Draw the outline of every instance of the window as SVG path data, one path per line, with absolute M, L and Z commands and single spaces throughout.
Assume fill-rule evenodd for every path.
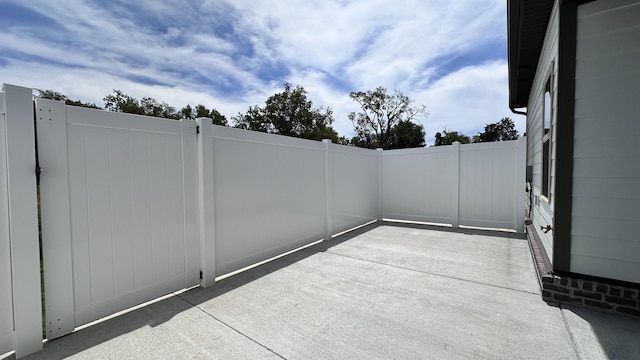
M 550 75 L 545 85 L 545 88 L 543 100 L 543 122 L 542 141 L 543 145 L 542 154 L 542 170 L 541 195 L 545 196 L 550 201 L 550 181 L 551 173 L 550 169 L 551 161 L 550 162 L 551 154 L 551 136 L 552 98 L 552 76 Z

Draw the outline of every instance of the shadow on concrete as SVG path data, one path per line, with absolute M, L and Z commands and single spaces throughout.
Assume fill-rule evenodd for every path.
M 378 226 L 384 225 L 391 226 L 408 228 L 421 229 L 435 231 L 463 234 L 471 235 L 488 236 L 514 239 L 527 240 L 525 233 L 518 233 L 511 231 L 505 231 L 465 227 L 456 228 L 452 227 L 418 223 L 406 222 L 386 221 L 382 221 Z
M 576 351 L 580 359 L 615 359 L 624 360 L 638 359 L 640 355 L 640 321 L 630 316 L 602 312 L 563 305 L 561 307 L 566 324 L 573 340 Z
M 116 338 L 144 327 L 155 327 L 168 321 L 180 313 L 231 291 L 302 260 L 317 253 L 349 240 L 383 224 L 378 222 L 361 227 L 338 236 L 327 242 L 326 241 L 290 254 L 218 281 L 212 286 L 208 288 L 196 288 L 188 290 L 189 300 L 180 294 L 153 303 L 82 329 L 45 343 L 42 351 L 23 358 L 24 359 L 64 359 L 75 355 Z M 13 354 L 1 359 L 16 360 L 15 354 Z

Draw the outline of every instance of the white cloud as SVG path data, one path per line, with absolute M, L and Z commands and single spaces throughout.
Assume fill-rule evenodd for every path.
M 524 132 L 524 118 L 519 115 L 512 114 L 507 105 L 508 90 L 507 83 L 507 64 L 503 61 L 496 61 L 465 68 L 441 78 L 430 87 L 415 94 L 416 102 L 425 104 L 430 114 L 427 120 L 423 122 L 429 143 L 433 143 L 434 134 L 446 128 L 449 131 L 456 131 L 471 136 L 483 130 L 485 124 L 497 122 L 504 117 L 509 117 L 513 119 L 520 134 Z
M 137 13 L 110 11 L 100 5 L 79 0 L 52 3 L 52 1 L 15 2 L 56 20 L 60 27 L 43 35 L 29 26 L 5 28 L 0 36 L 0 55 L 17 51 L 33 58 L 20 61 L 5 57 L 9 63 L 0 68 L 0 82 L 58 90 L 72 98 L 102 104 L 102 98 L 116 88 L 136 97 L 150 96 L 177 107 L 199 103 L 215 107 L 230 118 L 250 105 L 262 104 L 267 97 L 281 90 L 284 80 L 305 87 L 315 105 L 333 108 L 336 120 L 334 126 L 341 135 L 352 135 L 352 126 L 346 114 L 359 108 L 348 96 L 349 91 L 373 89 L 378 86 L 398 89 L 429 109 L 430 115 L 424 122 L 431 143 L 433 134 L 444 127 L 471 135 L 488 123 L 497 121 L 504 116 L 516 117 L 507 110 L 507 69 L 502 54 L 482 54 L 484 44 L 505 41 L 506 25 L 505 4 L 503 0 L 469 0 L 454 2 L 442 0 L 372 1 L 325 0 L 284 2 L 263 0 L 189 3 L 178 6 L 162 1 L 134 4 L 143 8 Z M 460 68 L 450 67 L 450 59 L 464 54 L 473 61 L 475 52 L 479 53 L 475 65 Z M 151 85 L 134 80 L 143 77 L 169 85 Z M 522 131 L 524 121 L 516 121 Z

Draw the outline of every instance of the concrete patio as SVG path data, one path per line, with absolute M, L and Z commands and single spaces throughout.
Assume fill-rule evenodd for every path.
M 640 324 L 636 319 L 579 309 L 552 307 L 542 301 L 527 241 L 514 234 L 461 229 L 456 230 L 418 225 L 381 223 L 370 225 L 219 281 L 208 289 L 197 288 L 178 294 L 47 343 L 42 351 L 26 358 L 34 359 L 80 358 L 95 359 L 145 358 L 248 359 L 260 358 L 287 359 L 629 359 L 640 357 Z

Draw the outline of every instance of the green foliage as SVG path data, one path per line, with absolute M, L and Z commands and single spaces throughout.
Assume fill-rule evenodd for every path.
M 111 111 L 116 112 L 120 112 L 136 114 L 144 115 L 144 111 L 140 105 L 139 101 L 135 98 L 126 94 L 120 90 L 116 90 L 114 89 L 112 94 L 110 94 L 104 97 L 103 100 L 105 104 L 105 109 Z
M 71 100 L 65 95 L 61 93 L 51 90 L 46 90 L 36 89 L 38 97 L 46 99 L 50 99 L 60 101 L 64 101 L 66 105 L 77 106 L 91 108 L 99 109 L 100 108 L 93 103 L 84 103 L 78 100 Z
M 176 112 L 175 108 L 164 102 L 159 103 L 154 99 L 150 97 L 146 97 L 141 100 L 139 100 L 118 90 L 114 89 L 112 94 L 106 95 L 104 99 L 106 109 L 112 111 L 143 115 L 171 119 L 180 119 L 181 115 Z
M 228 124 L 226 117 L 213 107 L 210 111 L 205 106 L 200 104 L 195 107 L 195 110 L 188 104 L 180 110 L 180 116 L 185 119 L 189 119 L 193 120 L 197 118 L 211 118 L 214 125 L 218 125 L 227 126 Z
M 136 114 L 177 120 L 182 119 L 189 119 L 193 120 L 200 117 L 212 118 L 213 124 L 227 126 L 228 124 L 226 117 L 214 108 L 209 109 L 200 104 L 193 108 L 188 104 L 178 112 L 174 107 L 164 102 L 159 102 L 150 97 L 145 97 L 139 100 L 119 90 L 114 89 L 112 93 L 104 97 L 105 109 L 110 111 Z M 75 100 L 71 100 L 64 94 L 51 90 L 44 90 L 36 89 L 39 97 L 62 101 L 69 105 L 101 109 L 93 103 L 85 103 Z
M 393 128 L 391 132 L 389 145 L 390 149 L 399 149 L 406 148 L 425 147 L 425 132 L 423 126 L 420 124 L 416 124 L 408 120 L 400 120 Z
M 78 100 L 72 100 L 68 99 L 64 101 L 66 105 L 83 107 L 89 108 L 100 109 L 102 109 L 93 103 L 84 103 Z
M 486 125 L 483 132 L 478 133 L 477 135 L 473 136 L 473 143 L 482 142 L 492 142 L 497 141 L 518 140 L 518 133 L 516 129 L 513 120 L 508 117 L 503 117 L 499 122 Z
M 267 99 L 264 107 L 250 106 L 246 113 L 239 113 L 234 119 L 234 127 L 250 130 L 303 138 L 314 140 L 329 139 L 336 143 L 341 141 L 337 133 L 331 126 L 334 119 L 332 109 L 314 108 L 312 101 L 308 100 L 306 90 L 300 86 L 293 88 L 290 83 L 285 83 L 283 92 L 274 94 Z
M 444 136 L 439 132 L 435 134 L 435 146 L 450 145 L 457 141 L 463 144 L 467 144 L 471 142 L 471 140 L 469 136 L 459 133 L 456 131 L 450 131 L 443 130 Z
M 360 147 L 389 149 L 403 147 L 424 146 L 424 131 L 423 126 L 412 122 L 418 116 L 427 116 L 425 106 L 418 107 L 412 106 L 413 101 L 396 89 L 392 95 L 387 94 L 386 88 L 380 86 L 373 91 L 350 92 L 350 98 L 358 103 L 361 108 L 361 112 L 351 112 L 348 117 L 352 122 L 357 136 L 351 140 L 353 144 Z M 398 135 L 393 134 L 399 124 L 402 124 Z M 421 136 L 423 140 L 418 143 L 414 140 Z
M 61 93 L 57 92 L 53 90 L 49 90 L 35 89 L 38 93 L 38 95 L 37 96 L 41 98 L 54 100 L 61 101 L 65 101 L 68 99 L 67 96 Z

